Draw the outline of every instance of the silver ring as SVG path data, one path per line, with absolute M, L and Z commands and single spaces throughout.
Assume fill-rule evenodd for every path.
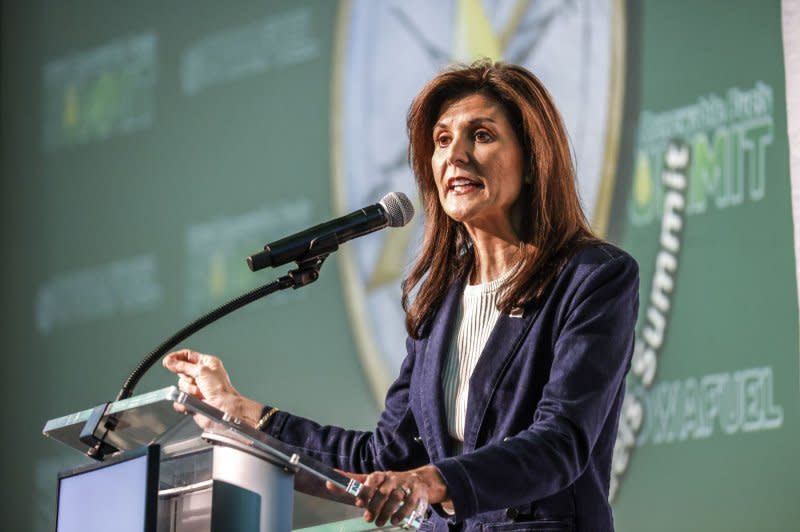
M 412 491 L 409 487 L 405 486 L 400 486 L 399 489 L 401 489 L 404 494 L 404 497 L 407 497 L 411 495 Z

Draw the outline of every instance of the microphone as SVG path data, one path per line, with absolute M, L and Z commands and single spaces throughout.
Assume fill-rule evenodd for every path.
M 402 227 L 410 221 L 414 214 L 413 205 L 406 195 L 400 192 L 391 192 L 383 197 L 378 203 L 363 208 L 346 215 L 318 225 L 268 244 L 264 246 L 264 250 L 247 258 L 247 263 L 252 272 L 268 267 L 276 267 L 294 261 L 302 261 L 321 256 L 336 250 L 339 244 L 386 227 Z

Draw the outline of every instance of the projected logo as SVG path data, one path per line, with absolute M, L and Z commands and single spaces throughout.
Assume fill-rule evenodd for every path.
M 335 210 L 344 213 L 376 201 L 389 191 L 403 191 L 416 200 L 414 180 L 407 164 L 405 117 L 410 102 L 425 83 L 446 66 L 456 62 L 465 63 L 484 57 L 524 65 L 540 77 L 553 95 L 563 115 L 574 148 L 584 207 L 599 232 L 605 229 L 613 181 L 622 106 L 624 14 L 621 1 L 502 1 L 456 0 L 435 3 L 405 0 L 380 2 L 356 1 L 345 5 L 340 12 L 334 86 L 332 125 Z M 339 250 L 351 318 L 365 370 L 377 401 L 381 401 L 405 354 L 404 316 L 400 304 L 400 280 L 418 250 L 423 220 L 419 212 L 407 228 L 383 231 L 355 241 Z
M 690 217 L 742 207 L 764 200 L 767 186 L 767 151 L 774 139 L 774 99 L 772 87 L 760 81 L 750 88 L 729 87 L 724 97 L 713 93 L 702 96 L 689 105 L 656 113 L 644 110 L 640 118 L 635 167 L 626 216 L 631 231 L 658 224 L 654 268 L 649 272 L 642 272 L 642 281 L 649 281 L 650 292 L 642 297 L 643 310 L 636 339 L 628 390 L 623 407 L 614 454 L 610 494 L 613 499 L 628 468 L 634 449 L 646 445 L 670 444 L 709 438 L 716 433 L 729 435 L 775 429 L 783 425 L 783 407 L 775 402 L 773 367 L 766 366 L 688 377 L 678 380 L 660 382 L 657 378 L 662 357 L 667 347 L 684 251 L 690 249 L 686 244 L 686 228 Z M 635 254 L 644 247 L 651 254 L 653 248 L 646 242 L 632 245 L 628 250 Z M 696 246 L 691 254 L 696 262 L 701 252 Z M 727 235 L 717 233 L 721 241 Z
M 187 228 L 185 311 L 187 316 L 197 316 L 245 292 L 253 289 L 263 282 L 259 276 L 254 276 L 245 265 L 244 258 L 253 252 L 253 242 L 258 242 L 266 235 L 284 234 L 310 223 L 313 206 L 309 199 L 302 198 L 284 200 L 280 203 L 232 216 L 221 217 L 193 224 Z M 267 300 L 268 305 L 281 305 L 290 300 L 286 293 L 277 293 Z M 306 297 L 307 292 L 299 291 L 291 296 L 291 301 Z
M 49 62 L 45 65 L 43 75 L 43 126 L 44 146 L 49 151 L 75 144 L 81 144 L 149 128 L 154 120 L 155 87 L 157 79 L 157 39 L 154 33 L 148 32 L 127 38 L 115 40 L 98 47 Z
M 182 54 L 180 70 L 181 88 L 186 95 L 193 95 L 209 88 L 268 72 L 274 69 L 304 63 L 314 59 L 319 55 L 320 45 L 313 27 L 312 8 L 300 8 L 292 9 L 238 26 L 204 36 L 195 42 Z

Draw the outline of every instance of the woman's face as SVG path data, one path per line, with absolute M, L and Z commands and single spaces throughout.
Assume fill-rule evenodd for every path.
M 446 104 L 433 129 L 434 152 L 432 156 L 432 169 L 442 207 L 448 216 L 457 221 L 462 222 L 471 233 L 477 229 L 500 235 L 506 235 L 513 230 L 511 220 L 511 210 L 520 193 L 523 181 L 524 155 L 504 108 L 494 100 L 479 93 L 475 93 Z

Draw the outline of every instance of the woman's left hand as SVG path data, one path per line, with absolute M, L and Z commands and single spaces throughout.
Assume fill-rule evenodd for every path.
M 364 518 L 367 522 L 374 522 L 378 526 L 382 526 L 389 520 L 394 526 L 399 524 L 414 511 L 420 503 L 431 504 L 444 502 L 447 498 L 447 488 L 437 469 L 431 464 L 405 472 L 377 471 L 367 475 L 344 473 L 349 477 L 359 481 L 363 486 L 357 497 L 356 505 L 365 509 Z

